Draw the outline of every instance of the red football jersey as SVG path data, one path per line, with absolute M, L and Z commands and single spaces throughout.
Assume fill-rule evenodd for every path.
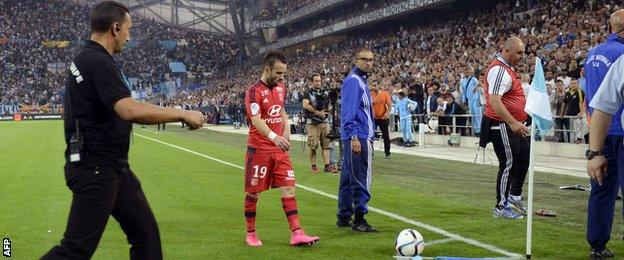
M 269 128 L 279 136 L 283 135 L 284 123 L 282 119 L 282 112 L 284 108 L 286 93 L 286 88 L 281 82 L 272 87 L 268 87 L 260 79 L 247 89 L 245 99 L 247 120 L 251 120 L 251 116 L 259 115 Z M 257 128 L 250 124 L 248 140 L 248 146 L 260 150 L 265 150 L 276 151 L 281 149 L 274 144 L 270 139 L 259 132 Z

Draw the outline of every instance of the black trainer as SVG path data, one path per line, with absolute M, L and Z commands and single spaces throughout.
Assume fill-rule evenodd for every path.
M 601 259 L 610 258 L 615 256 L 615 253 L 607 248 L 604 248 L 600 250 L 594 249 L 592 248 L 589 255 L 589 258 L 593 260 L 596 259 Z
M 351 226 L 353 231 L 366 232 L 368 233 L 373 232 L 378 232 L 377 230 L 368 224 L 366 220 L 362 218 L 362 219 L 356 222 L 354 221 L 353 225 Z
M 336 226 L 339 227 L 350 227 L 351 225 L 351 218 L 339 218 L 336 223 Z

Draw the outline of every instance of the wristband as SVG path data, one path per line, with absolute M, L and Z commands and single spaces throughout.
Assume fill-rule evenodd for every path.
M 277 134 L 273 132 L 270 132 L 268 136 L 268 137 L 270 140 L 274 140 L 277 136 Z

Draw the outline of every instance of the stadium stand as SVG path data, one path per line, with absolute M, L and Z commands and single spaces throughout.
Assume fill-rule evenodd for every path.
M 553 78 L 562 79 L 567 83 L 572 79 L 580 79 L 582 88 L 581 66 L 589 49 L 604 40 L 607 34 L 605 23 L 609 13 L 619 7 L 596 1 L 591 6 L 583 1 L 546 1 L 534 3 L 530 1 L 498 1 L 489 7 L 475 6 L 462 12 L 452 14 L 424 23 L 405 24 L 389 30 L 347 35 L 343 40 L 327 46 L 303 51 L 291 58 L 288 75 L 289 97 L 290 102 L 299 102 L 306 83 L 306 76 L 313 72 L 320 72 L 324 76 L 327 85 L 339 86 L 342 78 L 351 67 L 350 51 L 364 46 L 375 50 L 376 58 L 375 72 L 383 86 L 390 90 L 405 89 L 416 100 L 422 100 L 422 89 L 418 91 L 419 86 L 433 86 L 438 94 L 441 88 L 449 88 L 449 94 L 456 98 L 459 96 L 458 83 L 467 65 L 481 72 L 499 51 L 501 43 L 506 36 L 513 34 L 521 36 L 526 42 L 527 55 L 524 61 L 517 69 L 524 74 L 532 74 L 534 69 L 534 57 L 542 58 L 552 94 L 555 89 Z M 252 67 L 239 75 L 255 75 L 248 79 L 233 78 L 235 89 L 230 88 L 232 80 L 218 79 L 214 87 L 217 93 L 225 90 L 242 92 L 244 88 L 253 82 L 260 68 Z M 360 9 L 349 13 L 353 14 L 378 7 L 379 1 L 362 1 Z M 345 18 L 340 11 L 331 11 L 336 17 Z M 311 31 L 315 26 L 309 24 L 301 27 Z
M 526 43 L 527 55 L 524 61 L 517 69 L 524 74 L 532 75 L 534 58 L 539 56 L 544 64 L 554 107 L 555 79 L 562 79 L 567 87 L 571 79 L 578 79 L 583 89 L 581 68 L 587 52 L 606 37 L 606 19 L 608 14 L 619 7 L 604 1 L 491 1 L 488 6 L 474 5 L 460 12 L 446 13 L 433 19 L 421 20 L 377 30 L 359 30 L 341 34 L 338 40 L 328 43 L 312 42 L 303 47 L 285 49 L 291 54 L 287 82 L 289 90 L 288 99 L 291 104 L 298 104 L 305 88 L 307 75 L 313 72 L 322 73 L 327 87 L 338 88 L 343 77 L 351 68 L 350 51 L 366 46 L 376 52 L 375 75 L 379 82 L 390 91 L 404 89 L 415 101 L 422 101 L 424 89 L 432 85 L 438 93 L 448 88 L 448 94 L 456 99 L 460 96 L 458 85 L 467 65 L 481 72 L 499 51 L 502 40 L 509 35 L 519 35 Z M 167 93 L 171 104 L 201 108 L 215 120 L 242 121 L 242 100 L 245 88 L 256 81 L 261 69 L 251 62 L 239 70 L 238 61 L 240 54 L 233 39 L 168 26 L 143 17 L 135 16 L 133 39 L 127 51 L 119 58 L 126 73 L 132 80 L 134 88 L 144 94 L 161 93 L 166 86 L 163 82 L 181 80 L 173 93 Z M 85 13 L 85 7 L 65 1 L 0 1 L 0 11 L 7 14 L 0 18 L 0 58 L 3 62 L 0 84 L 0 113 L 10 113 L 20 104 L 43 106 L 50 103 L 53 108 L 61 102 L 64 74 L 53 72 L 62 70 L 81 40 L 88 37 L 88 22 L 81 16 L 59 15 Z M 345 3 L 315 16 L 323 19 L 304 19 L 279 27 L 280 36 L 290 36 L 382 7 L 389 1 L 370 0 Z M 294 1 L 270 0 L 265 3 L 255 19 L 272 19 L 316 3 L 310 0 Z M 183 62 L 190 73 L 172 73 L 168 65 L 173 61 Z M 30 26 L 22 22 L 27 16 Z M 44 47 L 40 42 L 49 42 L 48 47 Z M 49 19 L 56 16 L 63 19 Z
M 301 0 L 297 1 L 281 0 L 270 0 L 265 2 L 263 7 L 261 11 L 254 16 L 254 20 L 265 20 L 274 19 L 274 17 L 283 15 L 290 12 L 297 10 L 307 5 L 317 2 L 313 0 Z
M 74 55 L 81 43 L 89 38 L 89 25 L 88 16 L 82 15 L 89 12 L 90 8 L 67 1 L 33 0 L 22 1 L 0 1 L 0 11 L 4 14 L 0 18 L 0 59 L 2 63 L 0 74 L 0 114 L 11 114 L 18 111 L 49 112 L 58 112 L 61 104 L 67 63 Z M 142 95 L 145 99 L 155 92 L 163 92 L 163 82 L 170 81 L 180 78 L 186 85 L 203 83 L 207 75 L 213 75 L 221 66 L 233 64 L 238 53 L 232 38 L 201 33 L 186 29 L 182 29 L 156 22 L 149 18 L 133 15 L 132 41 L 126 46 L 124 54 L 116 57 L 133 84 L 133 90 L 148 95 Z M 188 73 L 172 73 L 168 64 L 173 61 L 184 62 Z

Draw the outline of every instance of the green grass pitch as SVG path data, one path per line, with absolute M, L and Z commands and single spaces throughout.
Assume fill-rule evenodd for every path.
M 395 255 L 394 240 L 400 229 L 412 228 L 421 232 L 427 241 L 447 239 L 442 235 L 375 212 L 368 214 L 368 221 L 381 231 L 375 234 L 364 234 L 334 227 L 337 200 L 300 188 L 296 190 L 302 226 L 307 233 L 320 236 L 320 242 L 313 247 L 293 248 L 288 245 L 290 235 L 277 190 L 262 193 L 258 206 L 257 231 L 264 244 L 261 248 L 249 248 L 244 244 L 245 224 L 243 214 L 243 174 L 241 169 L 208 159 L 201 154 L 237 165 L 243 165 L 247 136 L 202 130 L 192 132 L 178 127 L 168 127 L 167 131 L 157 133 L 135 126 L 130 153 L 130 165 L 139 178 L 159 224 L 165 259 L 390 259 Z M 523 255 L 525 246 L 526 220 L 499 220 L 492 216 L 495 193 L 496 167 L 395 154 L 389 161 L 378 155 L 373 163 L 372 207 L 438 228 L 487 245 Z M 0 122 L 0 237 L 11 238 L 13 259 L 36 259 L 60 241 L 65 227 L 72 194 L 66 186 L 62 170 L 64 145 L 62 121 Z M 535 217 L 534 224 L 533 258 L 538 259 L 587 259 L 588 248 L 585 237 L 587 193 L 579 191 L 561 191 L 556 188 L 561 185 L 583 183 L 585 179 L 538 172 L 535 178 L 535 207 L 558 211 L 557 218 Z M 312 175 L 300 143 L 294 142 L 291 154 L 298 183 L 330 195 L 337 195 L 339 175 L 324 174 Z M 127 259 L 129 246 L 119 225 L 111 218 L 93 259 Z M 458 240 L 425 247 L 424 256 L 501 257 L 504 255 Z M 617 202 L 611 248 L 623 256 L 621 202 Z M 182 150 L 153 140 L 188 149 Z

